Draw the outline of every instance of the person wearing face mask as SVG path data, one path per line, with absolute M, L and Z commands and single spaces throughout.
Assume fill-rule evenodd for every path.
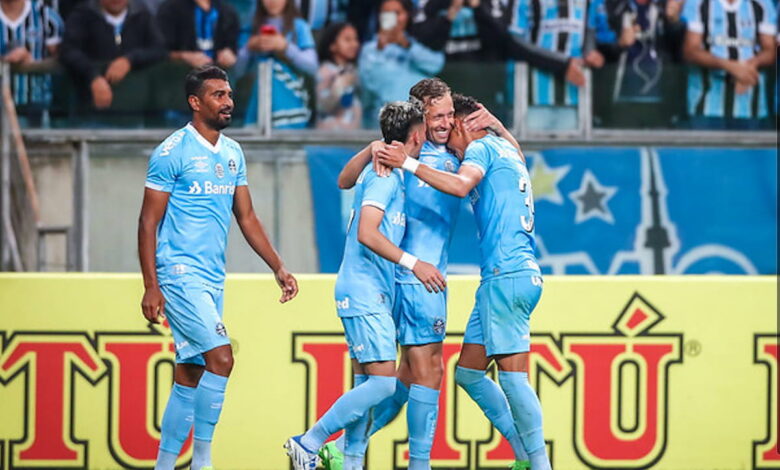
M 366 127 L 373 125 L 379 108 L 386 102 L 406 99 L 410 88 L 420 80 L 434 76 L 441 71 L 445 60 L 444 54 L 430 49 L 419 42 L 409 34 L 408 29 L 413 8 L 410 0 L 382 0 L 379 9 L 379 29 L 374 38 L 363 46 L 358 63 L 359 78 L 362 84 L 362 100 L 364 108 L 363 120 Z
M 254 33 L 239 53 L 239 58 L 235 68 L 238 76 L 250 66 L 253 70 L 255 64 L 260 61 L 272 61 L 272 127 L 277 128 L 305 128 L 309 123 L 311 116 L 309 93 L 304 84 L 303 76 L 316 77 L 318 62 L 314 39 L 310 27 L 301 16 L 292 0 L 258 0 L 253 25 Z M 255 83 L 246 113 L 245 124 L 255 124 L 257 119 L 257 87 Z
M 359 128 L 362 116 L 362 106 L 357 94 L 358 83 L 357 70 L 355 64 L 360 46 L 355 27 L 348 23 L 335 23 L 325 28 L 318 47 L 321 64 L 317 76 L 317 128 L 330 130 Z
M 72 74 L 83 91 L 88 91 L 95 109 L 109 108 L 114 100 L 114 87 L 123 81 L 129 72 L 148 66 L 164 59 L 166 53 L 162 45 L 162 38 L 151 15 L 142 5 L 131 3 L 126 0 L 101 0 L 80 4 L 67 20 L 60 59 L 65 68 Z

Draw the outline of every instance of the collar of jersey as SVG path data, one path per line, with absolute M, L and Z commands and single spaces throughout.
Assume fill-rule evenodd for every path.
M 209 149 L 213 153 L 219 153 L 223 136 L 221 132 L 216 145 L 212 145 L 206 138 L 202 136 L 192 124 L 193 123 L 189 123 L 184 127 L 193 134 L 200 144 Z
M 735 0 L 732 4 L 731 2 L 730 4 L 728 0 L 720 0 L 720 2 L 725 11 L 730 12 L 734 12 L 738 10 L 741 2 L 740 0 Z
M 15 29 L 21 24 L 22 24 L 30 12 L 32 1 L 25 1 L 24 7 L 22 12 L 16 20 L 11 21 L 0 8 L 0 20 L 1 20 L 13 29 Z

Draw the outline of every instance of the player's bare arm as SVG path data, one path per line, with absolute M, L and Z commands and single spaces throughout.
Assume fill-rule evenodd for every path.
M 351 189 L 355 185 L 360 174 L 367 164 L 374 159 L 374 169 L 380 177 L 385 177 L 390 175 L 391 169 L 379 164 L 375 159 L 376 151 L 381 148 L 384 144 L 381 140 L 371 141 L 371 143 L 351 158 L 342 170 L 338 177 L 338 187 L 341 189 Z
M 167 208 L 169 193 L 145 188 L 141 212 L 139 217 L 138 236 L 138 251 L 145 291 L 141 304 L 143 314 L 146 319 L 153 323 L 161 323 L 164 318 L 164 308 L 165 300 L 158 284 L 156 268 L 156 241 L 157 228 Z
M 525 162 L 525 158 L 518 142 L 509 130 L 505 127 L 501 121 L 489 112 L 484 106 L 480 104 L 480 109 L 468 115 L 463 121 L 466 130 L 470 132 L 477 132 L 484 129 L 492 129 L 498 136 L 503 138 L 512 144 L 518 151 L 523 162 Z
M 271 244 L 266 232 L 262 224 L 254 211 L 250 193 L 247 186 L 237 186 L 234 194 L 233 213 L 245 239 L 252 248 L 264 261 L 274 273 L 276 280 L 283 292 L 279 302 L 284 303 L 294 298 L 298 292 L 298 286 L 295 278 L 285 267 L 278 253 Z
M 363 206 L 361 210 L 357 236 L 359 242 L 380 256 L 394 263 L 400 264 L 402 257 L 405 253 L 382 234 L 379 229 L 382 220 L 385 214 L 383 210 L 373 206 Z M 436 267 L 421 260 L 416 260 L 413 265 L 412 272 L 423 284 L 429 292 L 442 292 L 446 287 L 446 282 L 443 276 Z
M 413 172 L 416 176 L 440 191 L 460 197 L 465 197 L 482 180 L 483 174 L 479 169 L 468 165 L 461 165 L 457 174 L 438 170 L 423 164 L 417 164 Z M 381 163 L 394 168 L 406 168 L 405 163 L 409 157 L 405 154 L 402 146 L 394 142 L 393 144 L 387 145 L 378 152 L 378 158 Z

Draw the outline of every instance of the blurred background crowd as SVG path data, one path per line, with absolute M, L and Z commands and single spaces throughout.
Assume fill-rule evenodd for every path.
M 270 62 L 273 128 L 316 128 L 337 131 L 376 127 L 377 111 L 385 101 L 407 99 L 409 87 L 423 77 L 440 76 L 459 92 L 475 96 L 503 120 L 511 119 L 518 63 L 523 65 L 529 123 L 535 128 L 556 130 L 575 127 L 582 93 L 590 90 L 594 125 L 615 128 L 773 129 L 777 112 L 776 54 L 778 45 L 776 0 L 55 0 L 0 0 L 0 56 L 12 66 L 11 85 L 18 112 L 25 127 L 169 127 L 185 123 L 188 115 L 180 78 L 190 68 L 213 62 L 229 71 L 236 95 L 236 124 L 250 126 L 257 122 L 259 88 L 258 63 Z

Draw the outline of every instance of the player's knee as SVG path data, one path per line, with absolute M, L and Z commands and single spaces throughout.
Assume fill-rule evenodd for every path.
M 441 355 L 434 354 L 423 358 L 417 358 L 411 362 L 412 382 L 436 388 L 436 384 L 440 384 L 443 376 L 444 370 L 443 364 L 441 359 Z
M 455 375 L 455 382 L 460 386 L 465 389 L 467 389 L 471 386 L 475 384 L 480 382 L 485 376 L 485 371 L 465 368 L 457 365 Z
M 229 376 L 234 365 L 234 358 L 230 352 L 225 351 L 210 357 L 206 368 L 217 375 Z
M 368 385 L 378 402 L 393 395 L 396 387 L 396 378 L 394 377 L 381 376 L 371 375 L 365 384 Z

